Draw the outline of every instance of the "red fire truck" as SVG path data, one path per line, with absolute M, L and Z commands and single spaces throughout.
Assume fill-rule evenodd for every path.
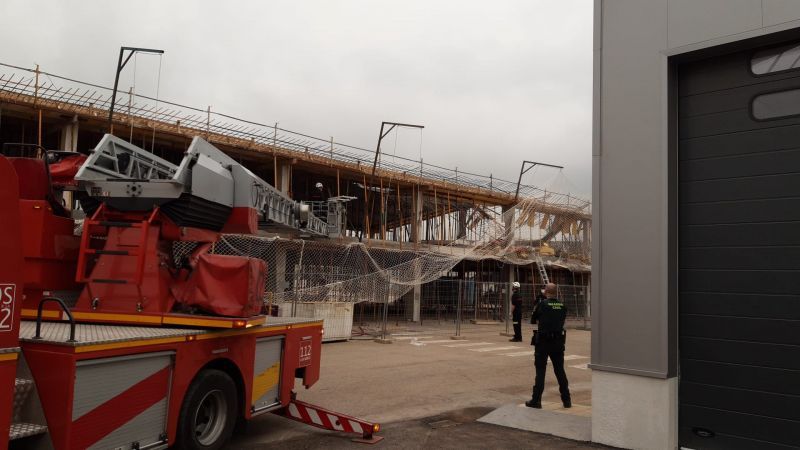
M 213 247 L 223 232 L 256 234 L 265 227 L 286 227 L 322 237 L 337 232 L 337 225 L 324 222 L 200 138 L 196 138 L 178 166 L 110 135 L 106 135 L 90 155 L 33 149 L 0 157 L 0 426 L 9 438 L 0 440 L 0 448 L 111 449 L 216 449 L 223 446 L 239 423 L 268 411 L 321 428 L 357 434 L 366 441 L 375 441 L 379 425 L 297 401 L 293 389 L 298 378 L 307 389 L 319 379 L 322 321 L 262 315 L 266 265 L 260 258 L 216 254 Z M 86 215 L 81 221 L 62 201 L 69 197 Z M 176 248 L 193 249 L 178 255 Z

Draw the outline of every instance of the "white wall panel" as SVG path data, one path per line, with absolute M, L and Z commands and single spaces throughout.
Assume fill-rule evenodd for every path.
M 761 0 L 670 0 L 668 16 L 669 24 L 669 47 L 675 47 L 695 43 L 752 30 L 762 27 L 762 15 Z
M 783 23 L 794 20 L 800 19 L 800 1 L 796 0 L 763 0 L 763 25 L 766 27 Z

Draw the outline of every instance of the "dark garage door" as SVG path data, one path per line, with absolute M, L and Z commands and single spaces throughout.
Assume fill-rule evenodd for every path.
M 685 64 L 678 67 L 678 123 L 679 359 L 679 437 L 681 446 L 698 449 L 783 449 L 800 447 L 800 46 L 791 45 L 753 50 Z

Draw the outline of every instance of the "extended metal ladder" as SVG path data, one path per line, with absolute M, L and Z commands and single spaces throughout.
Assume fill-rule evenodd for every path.
M 546 284 L 550 283 L 548 275 L 545 268 L 543 258 L 542 260 L 541 254 L 537 252 L 536 255 L 536 262 L 540 277 L 545 285 Z
M 331 227 L 321 218 L 314 215 L 308 204 L 294 200 L 256 175 L 238 162 L 200 137 L 194 137 L 180 164 L 176 165 L 108 133 L 100 141 L 75 176 L 80 186 L 88 195 L 118 211 L 145 211 L 157 206 L 179 226 L 199 227 L 218 231 L 222 229 L 233 208 L 251 208 L 257 211 L 260 225 L 275 225 L 302 231 L 311 235 L 340 237 L 340 224 Z

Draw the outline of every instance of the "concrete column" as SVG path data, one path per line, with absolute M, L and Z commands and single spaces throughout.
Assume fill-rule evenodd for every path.
M 459 210 L 458 213 L 457 239 L 461 239 L 466 237 L 467 229 L 467 217 L 469 209 L 465 208 L 466 209 Z
M 421 190 L 416 190 L 412 199 L 413 217 L 411 224 L 411 241 L 418 244 L 421 240 L 422 230 L 423 196 Z M 421 298 L 421 285 L 415 284 L 411 290 L 404 295 L 404 303 L 406 306 L 406 319 L 415 322 L 420 322 Z M 417 280 L 421 274 L 421 262 L 417 260 L 414 264 L 414 273 Z
M 421 190 L 415 190 L 412 200 L 413 218 L 411 224 L 411 241 L 414 243 L 419 243 L 422 238 L 422 233 L 423 197 Z
M 416 284 L 403 296 L 405 307 L 405 315 L 407 320 L 414 322 L 420 322 L 421 298 L 421 284 Z M 421 263 L 419 260 L 415 260 L 413 270 L 415 278 L 418 279 L 421 275 Z
M 77 151 L 79 124 L 77 115 L 74 116 L 70 122 L 62 126 L 59 149 L 66 151 Z
M 291 189 L 291 163 L 288 161 L 277 160 L 277 172 L 276 170 L 277 179 L 275 182 L 275 187 L 283 193 L 288 194 Z

